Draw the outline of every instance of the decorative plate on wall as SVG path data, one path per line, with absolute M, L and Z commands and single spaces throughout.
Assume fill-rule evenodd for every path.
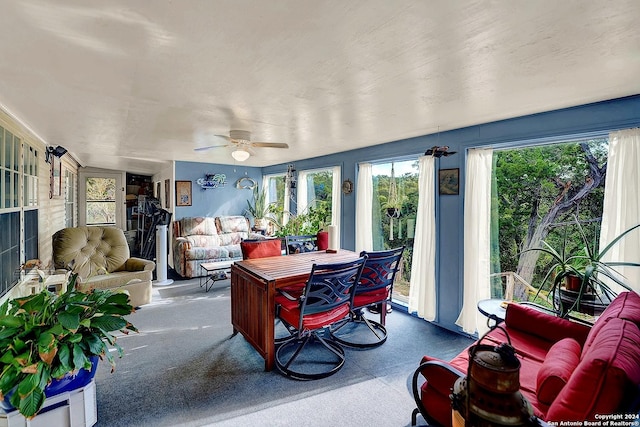
M 342 190 L 344 194 L 349 194 L 353 192 L 353 183 L 351 180 L 347 179 L 343 181 L 342 186 Z

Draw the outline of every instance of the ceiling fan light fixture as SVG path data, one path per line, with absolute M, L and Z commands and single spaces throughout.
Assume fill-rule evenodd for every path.
M 234 150 L 231 154 L 231 155 L 236 161 L 243 162 L 247 160 L 250 156 L 250 154 L 246 149 L 242 147 L 238 147 L 238 148 Z

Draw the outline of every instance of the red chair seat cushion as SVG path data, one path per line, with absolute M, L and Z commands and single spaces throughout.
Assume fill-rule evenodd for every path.
M 537 374 L 536 389 L 536 394 L 538 401 L 546 405 L 551 405 L 553 401 L 563 388 L 580 362 L 581 349 L 580 344 L 574 339 L 570 338 L 566 338 L 559 341 L 552 346 L 549 351 Z
M 572 374 L 570 379 L 550 406 L 547 415 L 546 421 L 573 421 L 596 420 L 596 414 L 611 414 L 621 410 L 618 406 L 630 388 L 635 388 L 640 382 L 640 331 L 634 322 L 618 318 L 613 318 L 608 320 L 594 339 L 590 348 L 583 351 L 580 363 Z
M 242 249 L 243 259 L 249 259 L 269 257 L 282 255 L 281 244 L 281 239 L 266 239 L 268 240 L 252 241 L 248 242 L 244 241 L 240 243 L 241 251 Z
M 309 314 L 304 317 L 302 328 L 305 330 L 315 330 L 332 324 L 345 317 L 349 314 L 349 304 L 346 303 L 329 311 L 316 314 Z M 279 317 L 288 324 L 298 328 L 300 315 L 299 300 L 292 301 L 282 295 L 277 295 L 275 299 L 276 304 L 280 305 L 280 310 Z
M 363 307 L 367 306 L 371 304 L 382 302 L 388 298 L 389 290 L 388 288 L 383 288 L 372 291 L 360 293 L 355 296 L 354 301 L 354 307 Z

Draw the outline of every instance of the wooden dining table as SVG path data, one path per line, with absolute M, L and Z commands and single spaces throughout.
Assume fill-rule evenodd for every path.
M 314 264 L 321 264 L 346 262 L 358 259 L 358 254 L 352 251 L 340 249 L 336 252 L 319 251 L 281 256 L 251 259 L 235 262 L 231 267 L 231 318 L 234 334 L 240 332 L 265 360 L 265 370 L 269 371 L 273 369 L 275 362 L 274 324 L 275 320 L 275 298 L 278 288 L 306 281 Z

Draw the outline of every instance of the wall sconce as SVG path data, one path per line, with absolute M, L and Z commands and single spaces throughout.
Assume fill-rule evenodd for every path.
M 59 158 L 63 156 L 63 155 L 67 153 L 67 149 L 59 145 L 54 148 L 53 146 L 47 146 L 45 153 L 45 159 L 46 163 L 50 164 L 52 160 L 52 156 L 54 156 Z

